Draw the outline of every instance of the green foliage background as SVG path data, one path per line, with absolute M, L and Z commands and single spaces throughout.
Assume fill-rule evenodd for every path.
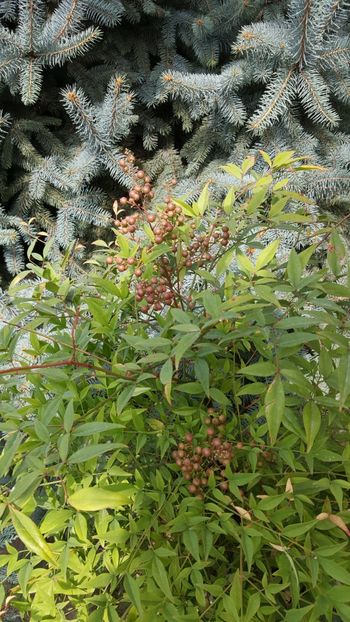
M 349 317 L 350 283 L 347 253 L 336 223 L 318 222 L 309 199 L 295 193 L 280 176 L 302 173 L 304 165 L 290 153 L 281 153 L 272 160 L 263 153 L 264 174 L 258 174 L 250 157 L 232 171 L 241 179 L 221 202 L 213 199 L 206 187 L 194 204 L 174 200 L 186 218 L 158 245 L 152 229 L 141 212 L 137 237 L 116 235 L 116 244 L 99 241 L 84 283 L 67 277 L 64 264 L 48 261 L 49 244 L 41 256 L 31 250 L 27 271 L 16 278 L 9 292 L 19 312 L 0 332 L 0 374 L 3 447 L 0 459 L 2 526 L 13 525 L 18 537 L 0 555 L 7 577 L 16 572 L 18 584 L 11 588 L 5 582 L 1 589 L 3 616 L 13 607 L 24 620 L 141 621 L 191 621 L 331 622 L 350 619 L 349 499 L 350 452 L 349 433 L 350 382 Z M 207 427 L 208 407 L 226 420 L 218 439 L 233 447 L 233 457 L 225 467 L 213 456 L 204 459 L 204 468 L 211 467 L 202 494 L 194 496 L 172 452 L 182 441 L 190 454 L 200 447 L 212 447 Z M 147 283 L 164 271 L 164 264 L 178 304 L 142 313 L 143 301 L 137 300 L 138 268 Z M 194 252 L 189 267 L 183 251 L 209 235 L 212 257 L 200 264 Z M 298 254 L 294 249 L 281 257 L 279 245 L 286 231 L 310 242 Z M 227 245 L 218 242 L 213 233 L 227 230 Z M 157 222 L 164 219 L 165 205 L 154 211 Z M 34 276 L 41 278 L 28 295 L 28 281 Z M 18 354 L 18 343 L 24 333 L 28 346 Z M 119 273 L 117 257 L 128 263 L 128 269 Z M 266 238 L 272 230 L 274 239 L 267 245 Z M 326 262 L 320 267 L 321 254 L 326 253 Z

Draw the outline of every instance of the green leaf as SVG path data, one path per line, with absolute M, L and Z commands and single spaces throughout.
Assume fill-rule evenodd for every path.
M 236 165 L 232 163 L 229 164 L 221 167 L 224 171 L 228 173 L 234 177 L 238 179 L 241 179 L 243 175 L 242 170 Z
M 256 159 L 254 156 L 250 155 L 243 160 L 241 167 L 243 174 L 246 174 L 254 165 L 256 161 Z
M 105 279 L 98 277 L 93 277 L 93 282 L 99 290 L 102 290 L 107 292 L 118 298 L 120 297 L 120 290 L 118 286 L 109 279 Z
M 253 193 L 246 205 L 247 214 L 250 215 L 254 214 L 257 210 L 257 208 L 261 206 L 263 204 L 267 194 L 268 190 L 268 188 L 261 188 L 261 189 L 253 191 Z
M 64 414 L 63 424 L 64 426 L 64 430 L 68 433 L 69 433 L 72 427 L 74 419 L 74 404 L 73 400 L 69 400 L 71 401 L 67 404 L 66 410 Z
M 285 537 L 292 538 L 302 535 L 308 532 L 312 527 L 316 525 L 318 521 L 317 520 L 313 520 L 305 523 L 299 523 L 297 524 L 289 525 L 283 528 L 283 534 Z
M 102 444 L 88 445 L 78 450 L 72 454 L 69 458 L 67 462 L 69 464 L 78 464 L 99 456 L 107 452 L 112 451 L 115 449 L 124 447 L 124 445 L 119 443 L 104 443 Z
M 295 153 L 295 151 L 291 150 L 287 151 L 284 151 L 277 154 L 273 159 L 272 164 L 273 168 L 277 170 L 279 168 L 285 166 L 290 163 L 292 158 Z
M 286 612 L 285 621 L 286 622 L 304 622 L 306 614 L 308 613 L 314 608 L 314 604 L 312 604 L 305 607 L 300 608 L 296 609 L 291 609 Z
M 338 454 L 332 451 L 325 449 L 320 449 L 322 450 L 317 450 L 316 456 L 315 457 L 319 460 L 326 462 L 342 462 L 342 458 L 341 454 Z
M 0 477 L 6 475 L 9 469 L 12 465 L 12 462 L 21 443 L 24 435 L 17 432 L 9 435 L 1 455 L 0 460 Z
M 258 509 L 264 511 L 273 509 L 279 505 L 284 499 L 284 494 L 280 495 L 275 495 L 269 496 L 261 500 L 258 505 Z
M 276 240 L 272 242 L 266 247 L 262 250 L 258 257 L 256 261 L 256 269 L 259 270 L 265 266 L 269 264 L 274 257 L 277 251 L 280 244 L 280 240 Z
M 39 439 L 45 443 L 50 443 L 50 436 L 47 427 L 38 419 L 36 419 L 34 423 L 34 429 L 36 434 Z
M 339 603 L 346 603 L 350 602 L 350 591 L 348 587 L 337 585 L 339 586 L 334 586 L 329 589 L 327 589 L 327 598 L 332 602 L 336 604 Z
M 287 272 L 288 278 L 292 285 L 296 288 L 300 285 L 301 277 L 303 272 L 303 268 L 302 263 L 298 255 L 294 249 L 292 249 L 288 261 L 287 268 Z
M 266 388 L 266 384 L 261 382 L 256 382 L 254 383 L 250 383 L 246 385 L 245 385 L 240 389 L 236 393 L 237 396 L 248 395 L 259 395 L 265 392 Z
M 222 204 L 223 209 L 226 214 L 230 214 L 232 211 L 233 205 L 235 200 L 236 192 L 234 187 L 231 187 L 228 192 Z
M 131 244 L 127 237 L 119 233 L 116 236 L 117 242 L 123 257 L 128 257 L 130 253 Z
M 218 261 L 216 265 L 216 276 L 220 276 L 228 269 L 232 262 L 235 255 L 236 250 L 234 248 L 229 250 L 218 260 Z
M 321 423 L 321 414 L 317 405 L 313 402 L 308 402 L 305 406 L 303 410 L 303 423 L 306 435 L 307 447 L 307 454 L 311 449 L 316 437 L 319 431 Z
M 293 347 L 302 345 L 302 344 L 317 340 L 319 339 L 319 336 L 316 334 L 304 332 L 295 332 L 283 335 L 280 340 L 280 347 Z
M 203 216 L 203 215 L 208 208 L 209 206 L 209 200 L 210 198 L 208 184 L 206 184 L 197 201 L 195 205 L 195 210 L 198 215 Z
M 78 425 L 73 429 L 72 436 L 79 436 L 77 437 L 90 436 L 99 433 L 109 432 L 116 429 L 123 429 L 125 426 L 121 424 L 105 422 L 101 422 L 95 421 L 96 422 L 91 422 Z
M 196 215 L 195 211 L 193 209 L 190 205 L 183 201 L 179 199 L 175 199 L 175 197 L 173 200 L 174 204 L 182 208 L 184 214 L 190 217 L 194 218 Z
M 132 603 L 136 608 L 140 616 L 143 617 L 143 610 L 141 602 L 140 590 L 138 585 L 135 579 L 129 574 L 127 574 L 124 579 L 124 587 L 127 594 L 129 598 Z
M 273 376 L 276 370 L 275 365 L 271 362 L 265 361 L 263 362 L 255 363 L 249 366 L 243 368 L 237 371 L 237 373 L 247 376 L 257 376 L 266 377 Z
M 263 151 L 264 150 L 259 150 L 260 155 L 261 155 L 264 160 L 268 165 L 270 167 L 272 167 L 272 161 L 270 157 L 267 152 Z
M 131 383 L 125 387 L 124 388 L 118 396 L 116 404 L 117 410 L 118 415 L 120 415 L 129 402 L 132 397 L 133 396 L 135 387 L 134 384 Z
M 350 585 L 350 572 L 340 565 L 339 561 L 334 561 L 330 559 L 321 557 L 319 560 L 320 564 L 323 569 L 333 580 L 338 581 L 347 585 Z
M 50 547 L 45 540 L 39 529 L 30 517 L 18 510 L 10 506 L 10 513 L 13 526 L 16 531 L 18 536 L 28 550 L 55 567 L 58 567 L 57 559 Z
M 283 195 L 285 196 L 282 196 L 276 200 L 272 199 L 272 204 L 268 214 L 269 218 L 274 218 L 280 214 L 290 199 L 288 195 Z
M 155 581 L 159 587 L 168 599 L 172 601 L 174 600 L 171 590 L 167 574 L 164 566 L 162 562 L 159 557 L 155 556 L 152 562 L 152 575 Z
M 34 471 L 26 474 L 21 477 L 16 477 L 15 485 L 12 489 L 8 498 L 9 501 L 12 502 L 16 501 L 16 505 L 24 505 L 25 501 L 33 494 L 38 487 L 41 482 L 43 475 L 38 471 Z
M 317 320 L 312 318 L 296 316 L 291 316 L 282 319 L 277 322 L 277 327 L 281 329 L 286 329 L 305 328 L 315 324 L 317 324 Z
M 339 365 L 337 370 L 338 384 L 338 388 L 340 396 L 340 408 L 342 409 L 345 405 L 347 399 L 350 393 L 350 353 L 341 357 L 339 361 Z
M 177 332 L 194 333 L 199 333 L 200 331 L 199 327 L 194 324 L 190 323 L 187 323 L 183 324 L 177 324 L 171 329 Z
M 97 486 L 92 486 L 94 487 L 82 488 L 72 494 L 68 499 L 68 503 L 78 511 L 87 511 L 85 512 L 96 511 L 106 509 L 118 509 L 130 504 L 132 499 L 133 490 L 132 489 L 124 491 L 114 491 L 101 488 Z
M 175 386 L 175 390 L 186 393 L 186 394 L 199 395 L 203 394 L 203 389 L 199 382 L 189 382 L 187 383 L 179 384 Z
M 244 616 L 244 622 L 249 622 L 254 619 L 255 614 L 256 614 L 260 607 L 260 603 L 261 601 L 259 593 L 255 593 L 251 595 L 250 594 L 247 607 L 246 612 Z
M 17 574 L 18 580 L 18 582 L 23 593 L 24 598 L 27 598 L 27 586 L 33 570 L 33 566 L 30 562 L 26 562 L 24 566 L 21 567 Z
M 40 526 L 40 529 L 43 534 L 50 535 L 56 534 L 63 530 L 66 524 L 72 516 L 72 510 L 64 509 L 61 508 L 49 511 L 45 514 Z
M 94 321 L 104 326 L 109 326 L 109 315 L 103 305 L 103 301 L 98 299 L 92 298 L 86 298 L 85 301 L 87 305 L 89 312 L 92 314 Z
M 210 291 L 205 291 L 202 295 L 203 302 L 205 309 L 209 315 L 213 317 L 217 317 L 221 315 L 223 311 L 222 301 L 219 295 L 214 293 Z
M 279 373 L 274 379 L 272 383 L 267 390 L 265 398 L 265 415 L 267 422 L 271 444 L 273 445 L 276 441 L 284 412 L 285 406 L 285 398 L 283 386 Z
M 196 359 L 194 365 L 195 376 L 202 386 L 207 396 L 209 396 L 209 386 L 210 382 L 209 381 L 210 373 L 208 364 L 205 359 Z
M 185 546 L 190 553 L 196 561 L 200 561 L 199 546 L 199 542 L 197 532 L 193 529 L 189 529 L 183 532 L 183 541 Z
M 231 403 L 230 401 L 223 392 L 219 389 L 215 387 L 211 387 L 209 393 L 211 398 L 215 401 L 222 405 L 230 405 Z
M 271 287 L 270 286 L 262 285 L 255 285 L 255 290 L 257 297 L 263 300 L 266 300 L 274 305 L 279 308 L 281 307 L 280 303 L 276 296 L 273 292 Z
M 164 385 L 171 384 L 173 375 L 173 364 L 171 359 L 169 358 L 162 366 L 160 372 L 160 377 L 159 375 L 160 382 Z
M 197 333 L 188 333 L 183 336 L 179 341 L 173 350 L 173 354 L 175 355 L 175 367 L 177 371 L 179 364 L 181 360 L 185 354 L 197 340 L 200 334 L 198 331 Z
M 249 275 L 251 274 L 255 274 L 255 267 L 248 257 L 241 253 L 237 253 L 237 263 L 240 269 L 240 270 Z

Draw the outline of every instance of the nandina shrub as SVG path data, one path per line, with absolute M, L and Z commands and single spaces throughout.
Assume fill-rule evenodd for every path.
M 50 242 L 41 255 L 31 256 L 27 272 L 15 280 L 10 291 L 19 314 L 1 330 L 1 383 L 2 451 L 0 459 L 2 527 L 14 527 L 17 538 L 5 546 L 0 557 L 5 576 L 17 574 L 16 586 L 3 585 L 2 615 L 14 608 L 24 620 L 149 621 L 317 621 L 348 620 L 350 615 L 350 577 L 348 492 L 350 469 L 349 418 L 350 394 L 349 308 L 350 287 L 345 249 L 336 225 L 315 222 L 310 201 L 288 190 L 283 168 L 292 176 L 305 167 L 288 152 L 271 161 L 265 153 L 266 171 L 257 175 L 251 159 L 229 169 L 239 180 L 222 201 L 212 199 L 208 186 L 192 206 L 171 196 L 154 210 L 139 201 L 146 179 L 139 173 L 137 196 L 116 203 L 115 245 L 100 242 L 82 285 L 67 278 L 64 268 L 47 261 Z M 291 234 L 304 245 L 289 251 L 278 242 Z M 38 276 L 28 297 L 20 279 Z M 22 364 L 16 343 L 22 335 L 28 336 Z M 320 266 L 323 251 L 327 252 L 327 262 Z

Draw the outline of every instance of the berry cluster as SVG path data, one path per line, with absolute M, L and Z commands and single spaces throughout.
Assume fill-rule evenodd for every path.
M 225 429 L 226 416 L 222 414 L 213 417 L 214 409 L 208 408 L 208 416 L 205 420 L 206 432 L 208 439 L 204 446 L 194 444 L 194 439 L 192 433 L 186 433 L 184 441 L 179 443 L 176 450 L 173 451 L 172 456 L 177 464 L 181 469 L 184 479 L 189 481 L 188 489 L 191 494 L 195 495 L 200 499 L 204 499 L 204 491 L 208 484 L 208 479 L 212 474 L 218 482 L 219 488 L 223 491 L 227 491 L 229 486 L 225 473 L 225 467 L 231 463 L 234 455 L 233 450 L 233 445 L 230 441 L 226 441 L 223 437 Z
M 113 208 L 116 214 L 115 224 L 120 233 L 139 243 L 140 235 L 144 224 L 147 222 L 153 234 L 153 240 L 137 250 L 133 257 L 125 258 L 122 253 L 106 257 L 107 265 L 113 265 L 118 272 L 128 272 L 136 277 L 135 296 L 143 312 L 148 313 L 152 310 L 160 311 L 166 306 L 180 306 L 192 309 L 196 306 L 191 295 L 181 291 L 179 275 L 182 269 L 200 267 L 214 260 L 218 251 L 218 245 L 227 246 L 230 236 L 229 227 L 215 222 L 206 233 L 196 231 L 198 224 L 189 219 L 180 205 L 176 204 L 171 197 L 169 187 L 177 183 L 175 179 L 170 181 L 167 190 L 169 194 L 165 198 L 165 206 L 155 213 L 147 211 L 147 201 L 154 197 L 150 177 L 134 165 L 135 157 L 127 151 L 125 157 L 120 160 L 121 169 L 135 179 L 135 184 L 129 193 L 129 197 L 124 196 L 114 202 Z M 144 269 L 142 253 L 151 251 L 164 242 L 169 244 L 173 254 L 170 258 L 165 254 L 159 258 L 155 267 L 155 275 L 146 279 L 143 275 Z
M 154 198 L 154 193 L 152 187 L 151 178 L 142 169 L 136 170 L 134 164 L 136 157 L 130 154 L 123 158 L 119 162 L 120 168 L 126 173 L 132 174 L 135 179 L 135 183 L 129 192 L 129 196 L 123 196 L 114 202 L 113 207 L 116 212 L 119 211 L 119 205 L 124 210 L 128 207 L 133 209 L 141 207 L 145 200 Z M 119 221 L 115 221 L 117 226 Z
M 160 218 L 153 228 L 154 238 L 156 244 L 160 244 L 164 241 L 166 237 L 170 235 L 170 237 L 173 241 L 177 241 L 178 235 L 174 230 L 179 226 L 185 223 L 185 217 L 182 208 L 176 205 L 172 202 L 170 197 L 166 197 L 166 205 L 160 214 Z M 156 219 L 155 217 L 151 219 L 152 214 L 147 216 L 148 221 L 154 223 Z
M 164 306 L 170 306 L 174 305 L 175 299 L 174 291 L 170 288 L 166 278 L 154 276 L 149 280 L 143 280 L 138 282 L 136 286 L 136 299 L 139 303 L 143 303 L 140 310 L 144 313 L 148 313 L 152 306 L 157 311 L 161 311 Z
M 199 234 L 195 235 L 194 233 L 190 236 L 192 240 L 188 247 L 183 249 L 181 253 L 183 258 L 183 266 L 190 268 L 195 264 L 200 267 L 205 265 L 207 262 L 212 261 L 217 254 L 217 246 L 218 244 L 224 247 L 228 245 L 230 236 L 229 227 L 224 225 L 219 231 L 219 226 L 215 224 L 208 233 Z M 175 244 L 172 249 L 174 251 L 177 249 Z M 197 226 L 195 225 L 191 225 L 193 229 Z

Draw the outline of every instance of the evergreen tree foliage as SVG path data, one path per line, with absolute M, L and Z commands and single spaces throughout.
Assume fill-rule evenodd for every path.
M 238 162 L 262 148 L 272 155 L 291 148 L 326 168 L 310 180 L 301 172 L 296 181 L 296 190 L 307 191 L 321 201 L 337 200 L 346 205 L 350 184 L 349 106 L 350 102 L 350 6 L 345 0 L 281 0 L 247 2 L 243 0 L 104 0 L 3 0 L 0 4 L 0 94 L 2 111 L 0 118 L 1 155 L 0 198 L 2 206 L 0 243 L 8 272 L 14 274 L 25 265 L 25 246 L 41 231 L 53 236 L 52 252 L 57 254 L 73 242 L 82 257 L 86 243 L 104 233 L 95 229 L 111 224 L 113 200 L 133 185 L 118 163 L 125 151 L 130 149 L 154 180 L 156 201 L 162 200 L 175 179 L 177 195 L 196 196 L 205 181 L 212 180 L 220 194 L 231 182 L 217 167 L 229 161 Z

